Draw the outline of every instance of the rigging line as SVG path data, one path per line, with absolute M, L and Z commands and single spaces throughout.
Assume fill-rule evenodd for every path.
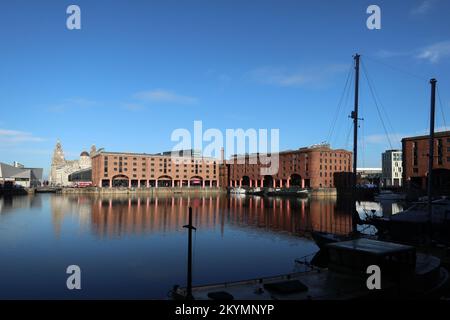
M 381 108 L 381 110 L 384 115 L 387 122 L 388 128 L 393 134 L 395 131 L 394 127 L 393 127 L 388 114 L 384 105 L 381 101 L 381 100 L 378 94 L 371 78 L 368 73 L 367 69 L 364 63 L 364 61 L 362 61 L 363 68 L 365 69 L 367 81 L 370 82 L 371 87 L 372 85 L 374 95 L 379 104 Z
M 344 111 L 349 102 L 350 96 L 350 92 L 351 92 L 350 88 L 353 86 L 354 82 L 354 74 L 355 73 L 351 72 L 349 84 L 344 101 L 343 105 L 344 107 Z M 344 121 L 340 121 L 338 124 L 338 126 L 336 132 L 339 133 L 342 127 Z M 334 140 L 334 142 L 337 142 L 337 138 L 335 135 Z M 347 119 L 347 118 L 348 117 L 344 118 Z M 333 142 L 332 140 L 331 143 Z M 353 65 L 352 66 L 353 68 Z M 345 131 L 345 128 L 344 129 Z
M 396 66 L 391 65 L 374 58 L 367 55 L 364 56 L 364 57 L 372 61 L 380 64 L 393 70 L 395 70 L 399 72 L 404 74 L 422 81 L 428 81 L 427 77 L 420 75 L 415 74 L 405 70 Z
M 348 72 L 345 84 L 338 103 L 338 107 L 335 113 L 329 132 L 327 136 L 327 141 L 330 142 L 332 135 L 333 135 L 337 120 L 342 106 L 342 102 L 346 92 L 349 80 L 349 79 L 351 75 L 352 64 L 351 64 Z
M 368 83 L 368 85 L 374 101 L 378 114 L 384 130 L 388 141 L 391 149 L 393 149 L 391 141 L 382 116 L 380 110 L 380 109 L 376 100 L 373 89 L 367 75 L 366 69 L 365 68 L 363 63 L 362 65 L 362 69 Z
M 445 116 L 444 109 L 441 98 L 438 86 L 436 86 L 437 92 L 439 103 L 440 108 L 442 117 L 443 118 L 443 122 L 445 131 L 449 130 L 447 128 Z

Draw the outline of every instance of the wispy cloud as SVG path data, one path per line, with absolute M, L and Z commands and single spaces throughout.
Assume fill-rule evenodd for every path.
M 440 62 L 442 59 L 450 57 L 450 40 L 446 40 L 438 42 L 416 49 L 412 49 L 408 51 L 402 51 L 380 50 L 374 54 L 379 58 L 384 58 L 405 57 L 429 62 L 434 64 Z
M 281 67 L 261 67 L 253 70 L 247 73 L 247 77 L 254 81 L 265 84 L 274 85 L 284 87 L 289 87 L 302 86 L 320 83 L 339 73 L 348 69 L 348 66 L 335 64 L 319 68 L 290 69 Z
M 450 56 L 450 41 L 444 41 L 433 44 L 421 49 L 420 52 L 415 56 L 419 59 L 427 60 L 428 61 L 432 63 L 436 63 L 440 61 L 442 59 Z
M 141 104 L 131 103 L 125 103 L 127 104 L 123 104 L 123 107 L 128 110 L 131 111 L 138 111 L 146 109 L 144 108 L 146 107 Z
M 37 137 L 32 134 L 28 132 L 13 130 L 4 129 L 0 129 L 0 143 L 11 144 L 23 143 L 28 142 L 39 142 L 44 141 L 44 139 L 39 137 Z
M 411 51 L 396 51 L 386 50 L 382 49 L 375 53 L 375 55 L 379 58 L 388 59 L 386 58 L 403 57 L 410 56 L 412 55 Z
M 434 7 L 437 2 L 437 0 L 423 0 L 412 8 L 410 12 L 412 16 L 413 15 L 423 15 L 431 11 Z
M 401 148 L 401 141 L 403 138 L 416 136 L 427 135 L 429 134 L 429 129 L 425 129 L 410 133 L 391 133 L 387 135 L 385 134 L 374 134 L 365 136 L 365 142 L 371 144 L 385 145 L 387 148 L 389 145 L 389 139 L 391 142 L 393 147 L 397 148 Z M 450 129 L 443 126 L 435 127 L 435 132 L 440 132 L 445 131 Z
M 61 102 L 57 104 L 49 106 L 47 110 L 51 112 L 62 112 L 67 111 L 72 109 L 87 108 L 93 107 L 101 105 L 101 103 L 97 101 L 87 99 L 80 97 L 74 97 L 76 98 L 71 98 L 65 99 Z
M 184 104 L 189 105 L 198 103 L 198 99 L 194 97 L 183 95 L 178 94 L 172 91 L 161 89 L 153 89 L 155 90 L 142 91 L 134 94 L 132 98 L 137 99 L 143 102 L 150 102 L 150 103 L 154 102 L 167 103 Z

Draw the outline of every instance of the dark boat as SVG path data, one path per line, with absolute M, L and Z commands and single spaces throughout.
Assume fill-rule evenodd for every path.
M 410 208 L 389 217 L 372 217 L 366 220 L 366 223 L 375 226 L 380 236 L 388 237 L 393 240 L 414 244 L 422 244 L 428 242 L 431 236 L 436 240 L 440 240 L 440 242 L 449 243 L 450 227 L 450 200 L 446 199 L 439 199 L 432 202 L 432 213 L 430 218 L 428 210 L 429 203 L 423 202 L 417 203 Z
M 335 243 L 338 242 L 351 240 L 355 238 L 355 236 L 349 235 L 339 235 L 331 233 L 314 231 L 311 234 L 311 235 L 316 244 L 321 250 L 325 248 L 325 246 L 331 243 Z
M 434 256 L 417 253 L 414 247 L 394 243 L 363 239 L 341 242 L 326 245 L 329 263 L 327 268 L 313 268 L 305 272 L 269 277 L 191 287 L 191 298 L 197 300 L 340 300 L 392 298 L 425 298 L 440 297 L 441 291 L 448 282 L 448 272 L 441 267 L 440 260 Z M 367 268 L 371 265 L 378 265 L 382 271 L 381 290 L 370 290 L 367 286 Z M 187 289 L 176 286 L 170 293 L 170 299 L 183 300 L 187 298 Z
M 277 189 L 271 189 L 267 191 L 267 195 L 270 196 L 281 196 L 294 197 L 307 198 L 311 192 L 307 189 L 295 188 L 279 188 Z

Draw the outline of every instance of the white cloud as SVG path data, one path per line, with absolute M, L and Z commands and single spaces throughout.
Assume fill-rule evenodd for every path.
M 426 61 L 432 63 L 437 63 L 445 58 L 450 57 L 450 40 L 444 40 L 446 41 L 437 42 L 421 48 L 417 49 L 412 49 L 408 51 L 400 51 L 380 50 L 374 54 L 379 58 L 386 58 L 403 57 L 407 57 Z
M 255 69 L 247 73 L 247 76 L 254 81 L 267 84 L 285 87 L 297 86 L 301 86 L 320 83 L 337 73 L 347 70 L 348 66 L 340 65 L 330 65 L 320 68 L 308 68 L 308 70 L 299 70 L 297 69 L 293 70 L 285 68 L 275 67 L 263 67 Z
M 39 142 L 44 141 L 44 139 L 34 136 L 30 133 L 21 131 L 4 129 L 0 129 L 0 143 L 12 144 L 28 142 Z
M 162 89 L 153 89 L 155 90 L 143 91 L 139 92 L 133 95 L 133 98 L 137 99 L 144 102 L 160 102 L 165 103 L 186 104 L 196 104 L 198 101 L 198 99 L 194 97 L 181 95 L 174 93 L 174 92 Z
M 60 103 L 51 106 L 47 108 L 48 111 L 53 112 L 63 112 L 71 109 L 82 108 L 88 108 L 97 106 L 101 104 L 100 102 L 83 98 L 81 97 L 76 97 L 74 98 L 69 98 L 64 100 Z
M 413 15 L 423 15 L 429 12 L 433 8 L 437 1 L 435 0 L 425 0 L 423 1 L 422 1 L 417 5 L 412 8 L 410 12 Z
M 419 59 L 427 60 L 428 61 L 432 63 L 436 63 L 440 61 L 442 59 L 450 56 L 450 41 L 443 41 L 431 45 L 421 49 L 419 53 L 415 56 Z

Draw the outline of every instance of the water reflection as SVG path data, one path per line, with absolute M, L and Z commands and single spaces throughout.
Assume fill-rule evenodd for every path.
M 175 283 L 184 285 L 186 272 L 186 230 L 181 227 L 187 223 L 188 206 L 194 207 L 194 223 L 197 228 L 194 243 L 194 284 L 200 284 L 231 281 L 292 272 L 295 259 L 314 253 L 319 249 L 308 237 L 312 230 L 342 234 L 350 233 L 352 226 L 351 205 L 348 201 L 337 199 L 298 199 L 225 196 L 187 197 L 179 195 L 167 197 L 133 197 L 65 196 L 53 195 L 43 195 L 0 198 L 0 281 L 1 285 L 0 298 L 74 298 L 74 293 L 65 289 L 67 266 L 73 264 L 81 265 L 86 283 L 82 291 L 76 293 L 78 298 L 164 298 L 167 292 Z M 395 209 L 372 203 L 359 203 L 362 211 L 372 208 L 380 212 Z
M 182 226 L 187 222 L 187 207 L 194 206 L 194 223 L 198 228 L 207 229 L 219 228 L 223 235 L 225 224 L 230 224 L 238 227 L 255 228 L 273 232 L 285 232 L 301 236 L 308 236 L 311 231 L 318 231 L 339 234 L 348 234 L 352 229 L 351 204 L 347 201 L 334 198 L 318 199 L 274 198 L 231 196 L 188 197 L 179 195 L 168 197 L 138 197 L 108 196 L 104 197 L 84 195 L 70 196 L 52 195 L 50 199 L 51 216 L 55 234 L 59 237 L 64 219 L 76 219 L 82 231 L 89 229 L 98 237 L 119 237 L 124 235 L 150 233 L 164 233 L 182 231 Z M 357 211 L 362 219 L 368 214 L 388 217 L 403 210 L 401 203 L 361 201 L 357 203 Z M 0 214 L 5 214 L 21 209 L 42 208 L 42 196 L 0 197 Z
M 357 210 L 359 214 L 362 219 L 367 215 L 374 215 L 378 216 L 389 217 L 402 211 L 404 207 L 402 203 L 392 202 L 393 201 L 374 202 L 366 201 L 357 202 Z
M 214 229 L 219 228 L 222 235 L 226 224 L 238 227 L 261 229 L 271 232 L 285 232 L 303 237 L 312 231 L 332 232 L 338 234 L 346 234 L 351 232 L 352 224 L 350 203 L 343 201 L 339 201 L 333 198 L 327 199 L 298 199 L 227 196 L 189 197 L 178 196 L 154 198 L 150 197 L 96 197 L 80 195 L 82 196 L 55 196 L 50 199 L 54 229 L 56 234 L 61 233 L 61 225 L 64 219 L 76 217 L 81 228 L 90 227 L 93 233 L 100 237 L 120 237 L 125 235 L 149 233 L 164 233 L 181 231 L 187 220 L 187 208 L 191 205 L 194 209 L 194 224 L 200 229 Z
M 23 209 L 38 208 L 42 207 L 42 197 L 37 197 L 33 195 L 23 195 L 21 196 L 0 196 L 0 214 L 4 214 L 19 210 L 19 209 Z

